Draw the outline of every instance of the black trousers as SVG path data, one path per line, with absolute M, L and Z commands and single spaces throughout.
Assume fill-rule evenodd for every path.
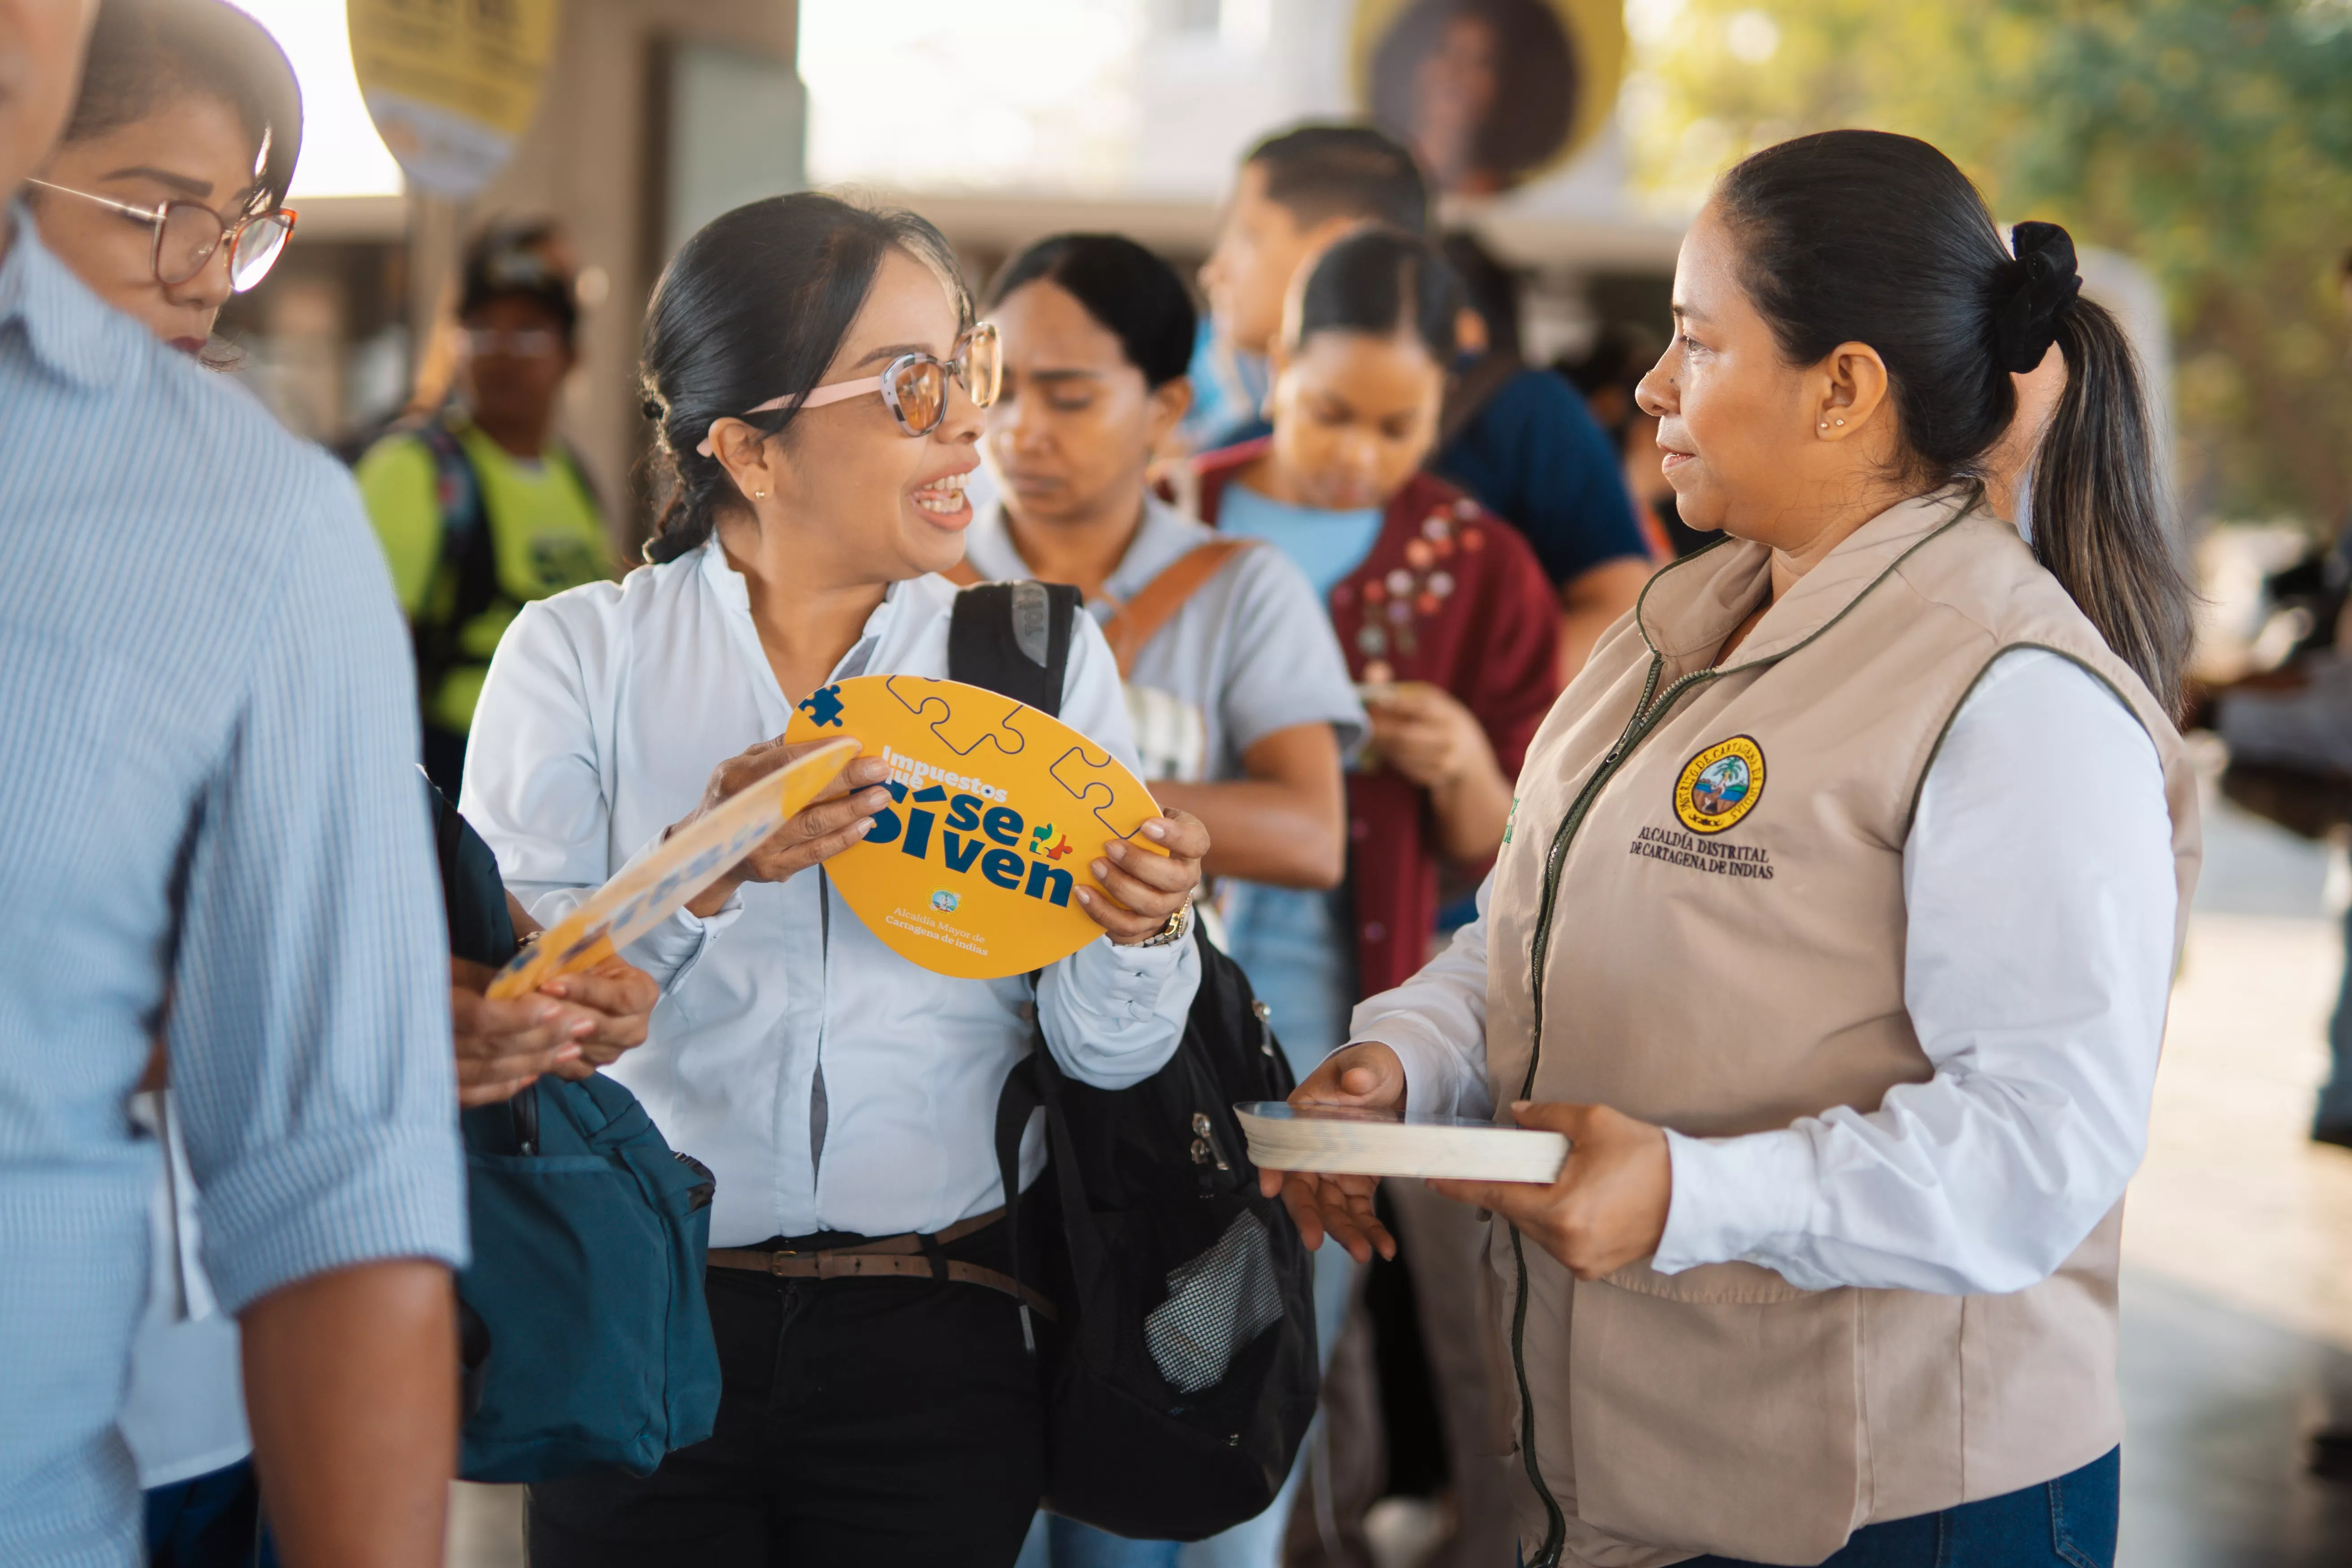
M 1044 1489 L 1043 1392 L 1013 1297 L 975 1285 L 914 1279 L 802 1280 L 713 1268 L 705 1276 L 724 1384 L 713 1437 L 671 1455 L 652 1477 L 609 1472 L 531 1486 L 528 1504 L 529 1560 L 537 1568 L 846 1568 L 928 1562 L 1011 1568 Z M 1003 1271 L 1008 1264 L 1000 1224 L 943 1246 L 944 1255 Z

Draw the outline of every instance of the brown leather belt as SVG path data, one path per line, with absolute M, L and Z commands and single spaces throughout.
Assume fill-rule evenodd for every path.
M 929 1257 L 922 1236 L 911 1233 L 875 1240 L 856 1247 L 800 1251 L 785 1249 L 711 1248 L 707 1255 L 710 1267 L 762 1273 L 777 1278 L 843 1279 L 895 1277 L 948 1280 L 976 1285 L 1013 1296 L 1050 1321 L 1057 1320 L 1055 1310 L 1046 1298 L 1006 1274 L 963 1261 Z M 1004 1215 L 1002 1207 L 951 1226 L 928 1239 L 935 1245 L 954 1241 L 1000 1221 Z

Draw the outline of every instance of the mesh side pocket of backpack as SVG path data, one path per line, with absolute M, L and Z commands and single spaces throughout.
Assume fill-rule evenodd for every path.
M 1143 1338 L 1154 1364 L 1171 1385 L 1186 1394 L 1199 1393 L 1221 1383 L 1239 1353 L 1283 1315 L 1283 1297 L 1267 1228 L 1256 1214 L 1246 1209 L 1237 1214 L 1213 1246 L 1168 1273 L 1169 1298 L 1145 1318 Z

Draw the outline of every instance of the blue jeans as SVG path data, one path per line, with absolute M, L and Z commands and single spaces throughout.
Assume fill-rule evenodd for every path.
M 2119 1449 L 2054 1480 L 1935 1513 L 1882 1522 L 1857 1531 L 1844 1547 L 1825 1561 L 1824 1568 L 2114 1568 L 2119 1510 Z M 1709 1555 L 1694 1560 L 1684 1568 L 1756 1568 L 1737 1560 Z
M 257 1485 L 249 1459 L 183 1481 L 155 1488 L 144 1493 L 148 1560 L 152 1568 L 276 1568 L 278 1559 L 260 1520 Z

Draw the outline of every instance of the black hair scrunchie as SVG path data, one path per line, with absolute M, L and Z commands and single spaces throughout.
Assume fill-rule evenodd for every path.
M 645 418 L 651 422 L 659 423 L 666 416 L 666 410 L 657 399 L 648 397 L 641 405 L 641 410 Z
M 2074 243 L 2064 227 L 2046 222 L 2026 222 L 2012 228 L 2015 281 L 2008 295 L 1995 304 L 1992 321 L 1995 355 L 2004 371 L 2026 374 L 2037 368 L 2056 339 L 2056 322 L 2079 297 L 2083 286 Z

